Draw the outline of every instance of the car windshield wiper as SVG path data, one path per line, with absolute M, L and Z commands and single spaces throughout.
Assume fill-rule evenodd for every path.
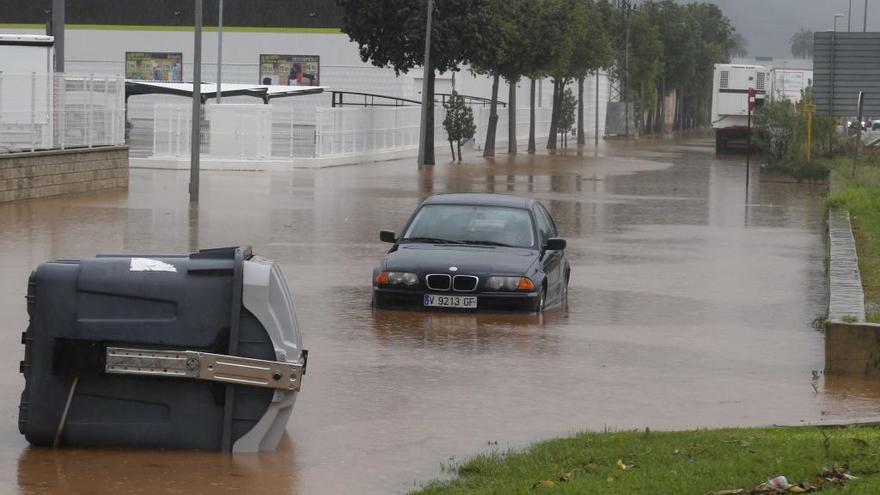
M 462 244 L 479 245 L 488 246 L 509 247 L 516 247 L 509 244 L 494 241 L 482 240 L 461 240 L 455 242 Z
M 446 239 L 429 237 L 408 237 L 400 240 L 399 242 L 403 243 L 410 242 L 422 243 L 445 244 L 455 244 L 459 242 Z

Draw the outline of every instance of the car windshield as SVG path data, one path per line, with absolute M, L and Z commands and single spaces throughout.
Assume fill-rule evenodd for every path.
M 449 242 L 482 245 L 525 247 L 534 247 L 534 238 L 532 220 L 528 210 L 516 208 L 485 206 L 459 205 L 425 205 L 419 211 L 406 232 L 402 242 L 427 242 L 442 243 Z

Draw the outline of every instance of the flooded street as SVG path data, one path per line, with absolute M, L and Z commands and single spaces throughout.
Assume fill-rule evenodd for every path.
M 1 421 L 0 493 L 224 493 L 382 494 L 403 492 L 444 474 L 441 466 L 488 449 L 519 448 L 537 440 L 587 429 L 649 427 L 658 429 L 785 424 L 876 415 L 880 388 L 852 382 L 813 382 L 813 370 L 823 369 L 824 339 L 809 323 L 827 310 L 822 187 L 753 179 L 748 209 L 744 203 L 745 170 L 742 157 L 717 160 L 710 139 L 608 143 L 599 156 L 501 156 L 493 163 L 474 158 L 466 165 L 443 164 L 419 173 L 411 160 L 281 174 L 203 172 L 200 209 L 187 207 L 188 172 L 132 170 L 129 191 L 0 205 L 0 307 Z M 24 299 L 29 272 L 42 261 L 104 253 L 174 253 L 243 243 L 252 245 L 255 253 L 280 260 L 294 294 L 311 361 L 280 453 L 232 455 L 213 453 L 30 449 L 17 429 L 18 401 L 24 382 L 17 369 L 24 350 L 18 339 L 27 324 Z M 371 311 L 370 272 L 388 246 L 378 241 L 379 228 L 399 229 L 420 200 L 428 194 L 457 191 L 506 192 L 538 198 L 549 208 L 566 240 L 572 271 L 569 307 L 535 315 Z

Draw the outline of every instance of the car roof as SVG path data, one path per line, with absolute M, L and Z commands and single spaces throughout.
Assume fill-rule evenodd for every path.
M 536 202 L 533 199 L 510 195 L 489 193 L 448 193 L 433 195 L 424 200 L 423 204 L 437 204 L 470 205 L 497 206 L 502 207 L 529 208 Z

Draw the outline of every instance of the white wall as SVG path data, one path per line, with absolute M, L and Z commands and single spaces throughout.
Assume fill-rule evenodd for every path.
M 360 60 L 357 46 L 343 34 L 228 32 L 223 35 L 223 82 L 257 84 L 258 80 L 258 63 L 260 53 L 280 53 L 321 56 L 320 84 L 331 89 L 378 94 L 420 100 L 423 71 L 417 68 L 398 77 L 392 69 L 375 67 Z M 102 30 L 67 29 L 66 34 L 66 67 L 68 73 L 107 75 L 121 75 L 124 71 L 125 51 L 159 51 L 182 52 L 184 61 L 184 79 L 192 78 L 193 36 L 192 31 Z M 328 94 L 274 100 L 271 104 L 275 131 L 279 128 L 290 129 L 290 141 L 307 142 L 313 137 L 318 108 L 329 107 L 331 98 Z M 128 119 L 133 124 L 131 148 L 132 157 L 153 155 L 153 118 L 156 105 L 185 104 L 181 97 L 158 95 L 132 97 L 128 102 Z M 437 93 L 449 93 L 454 87 L 459 93 L 486 98 L 491 97 L 491 77 L 472 73 L 467 66 L 460 71 L 436 75 L 436 89 Z M 202 76 L 205 81 L 214 81 L 216 73 L 217 32 L 206 32 L 203 36 L 203 55 Z M 522 138 L 524 126 L 527 131 L 530 83 L 527 78 L 517 83 L 518 132 Z M 549 79 L 537 81 L 536 105 L 542 120 L 552 105 L 552 84 Z M 585 114 L 587 135 L 593 134 L 595 80 L 589 77 L 585 89 Z M 604 116 L 607 97 L 607 81 L 602 77 L 600 93 L 600 134 L 604 132 Z M 499 146 L 507 139 L 506 109 L 498 108 L 501 115 L 497 134 Z M 283 155 L 292 157 L 311 156 L 310 152 L 290 144 Z M 508 84 L 502 78 L 499 88 L 499 101 L 508 102 Z M 224 103 L 255 103 L 251 97 L 224 98 Z M 546 139 L 546 131 L 539 125 L 538 139 Z M 478 147 L 482 146 L 483 128 L 478 135 Z M 22 32 L 40 33 L 33 30 L 18 30 Z M 345 101 L 352 102 L 357 98 L 352 96 Z M 435 123 L 441 124 L 441 115 Z

